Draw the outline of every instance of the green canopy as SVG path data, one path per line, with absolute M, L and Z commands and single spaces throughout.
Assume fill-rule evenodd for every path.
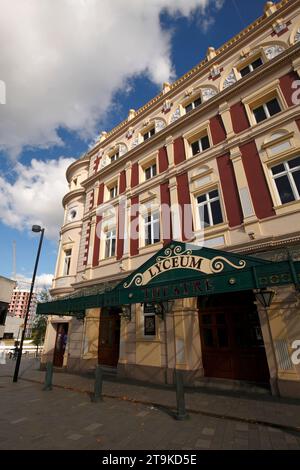
M 89 308 L 111 306 L 111 307 L 136 303 L 153 302 L 158 302 L 180 298 L 194 297 L 248 290 L 258 289 L 281 285 L 294 284 L 298 287 L 300 283 L 300 262 L 295 262 L 290 259 L 278 262 L 274 262 L 248 256 L 241 255 L 185 243 L 172 241 L 154 255 L 138 269 L 109 290 L 106 283 L 97 285 L 98 293 L 91 294 L 90 291 L 78 292 L 73 296 L 44 303 L 38 303 L 37 314 L 77 315 Z

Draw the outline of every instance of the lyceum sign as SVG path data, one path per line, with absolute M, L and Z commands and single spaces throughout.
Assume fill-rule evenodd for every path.
M 222 272 L 225 265 L 235 269 L 242 269 L 246 267 L 246 261 L 242 260 L 238 260 L 236 264 L 226 257 L 222 256 L 216 256 L 212 259 L 193 254 L 192 250 L 183 251 L 183 245 L 174 245 L 165 249 L 164 253 L 157 257 L 154 263 L 150 266 L 146 268 L 144 272 L 137 272 L 131 279 L 124 282 L 124 288 L 129 288 L 134 284 L 137 286 L 143 286 L 148 284 L 148 283 L 167 271 L 180 269 L 195 270 L 204 274 L 212 274 Z

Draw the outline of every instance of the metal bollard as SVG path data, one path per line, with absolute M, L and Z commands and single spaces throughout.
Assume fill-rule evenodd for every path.
M 44 391 L 48 391 L 52 390 L 52 385 L 53 367 L 53 363 L 51 362 L 47 362 L 46 367 L 45 384 L 43 388 Z
M 189 415 L 186 413 L 185 404 L 184 390 L 183 381 L 182 371 L 177 369 L 174 370 L 176 389 L 177 411 L 176 416 L 175 414 L 175 419 L 180 420 L 184 420 L 189 418 Z
M 92 397 L 92 402 L 96 402 L 103 401 L 102 392 L 103 373 L 102 369 L 100 365 L 97 365 L 95 371 L 95 377 L 94 394 Z

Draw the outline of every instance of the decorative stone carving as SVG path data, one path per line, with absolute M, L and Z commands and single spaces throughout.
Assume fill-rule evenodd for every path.
M 134 132 L 134 129 L 133 128 L 129 128 L 126 134 L 126 138 L 129 139 L 133 136 Z
M 214 47 L 210 46 L 212 47 L 208 47 L 208 49 L 206 53 L 206 56 L 208 61 L 212 59 L 216 56 L 216 52 Z
M 130 109 L 129 112 L 128 117 L 128 121 L 134 118 L 136 114 L 136 111 L 134 109 Z
M 107 155 L 103 157 L 100 162 L 100 169 L 102 169 L 107 166 L 110 162 L 110 160 Z
M 131 148 L 132 148 L 136 147 L 139 143 L 139 141 L 138 137 L 135 137 L 135 138 L 132 143 Z
M 185 91 L 185 97 L 188 97 L 192 95 L 193 91 L 192 89 L 189 89 Z
M 265 54 L 268 59 L 270 60 L 274 58 L 278 55 L 282 53 L 284 50 L 284 48 L 282 46 L 278 45 L 273 45 L 264 49 Z
M 297 29 L 299 30 L 297 30 L 295 35 L 294 42 L 296 43 L 300 41 L 300 28 Z
M 215 89 L 208 87 L 210 88 L 206 88 L 202 89 L 202 98 L 203 102 L 205 102 L 209 100 L 211 98 L 217 94 L 217 91 Z
M 99 141 L 101 142 L 105 140 L 107 135 L 107 132 L 106 131 L 102 131 L 100 135 Z
M 159 132 L 160 131 L 165 127 L 165 123 L 164 121 L 160 119 L 156 119 L 155 122 L 155 133 Z
M 180 108 L 178 107 L 172 115 L 171 118 L 171 123 L 175 121 L 179 118 L 180 118 Z
M 213 80 L 214 79 L 220 76 L 221 72 L 223 69 L 218 65 L 214 65 L 210 70 L 210 76 Z
M 287 23 L 282 20 L 280 20 L 273 24 L 273 29 L 276 34 L 280 34 L 283 31 L 287 29 Z
M 231 86 L 237 82 L 237 80 L 233 69 L 224 81 L 223 88 L 224 89 L 225 89 L 230 86 Z
M 119 145 L 119 156 L 121 156 L 125 154 L 128 150 L 126 145 L 122 143 L 120 144 Z
M 166 100 L 163 105 L 162 110 L 162 112 L 167 113 L 169 111 L 170 111 L 172 104 L 170 100 Z
M 163 85 L 163 94 L 168 93 L 166 92 L 170 91 L 170 83 L 168 82 L 164 82 Z

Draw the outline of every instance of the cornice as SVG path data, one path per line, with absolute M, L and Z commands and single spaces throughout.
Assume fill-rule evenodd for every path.
M 63 207 L 74 198 L 85 194 L 85 189 L 83 186 L 82 188 L 76 189 L 69 192 L 63 197 L 62 202 Z

